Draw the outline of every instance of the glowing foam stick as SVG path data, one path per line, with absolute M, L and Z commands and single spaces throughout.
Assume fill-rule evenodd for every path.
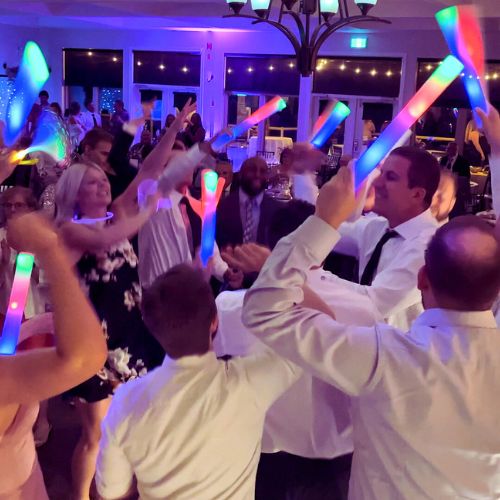
M 224 185 L 224 179 L 218 177 L 217 173 L 208 169 L 202 170 L 202 195 L 201 202 L 188 195 L 188 199 L 193 210 L 202 220 L 202 228 L 200 257 L 203 267 L 207 266 L 209 260 L 213 254 L 215 240 L 216 220 L 216 208 L 221 196 Z
M 430 77 L 398 114 L 379 137 L 361 156 L 355 163 L 355 183 L 357 189 L 369 174 L 398 142 L 406 132 L 425 112 L 463 70 L 463 64 L 453 56 L 448 56 L 437 68 Z
M 32 144 L 26 149 L 16 152 L 14 156 L 14 161 L 21 160 L 29 153 L 41 151 L 46 153 L 52 157 L 54 161 L 59 162 L 71 156 L 71 144 L 69 134 L 62 120 L 52 110 L 44 109 L 37 120 L 36 127 Z
M 350 110 L 346 105 L 339 101 L 330 103 L 318 119 L 313 128 L 313 136 L 310 142 L 316 147 L 318 148 L 322 147 L 327 140 L 341 123 L 349 116 Z
M 49 70 L 42 52 L 40 48 L 35 42 L 29 41 L 25 46 L 22 58 L 14 84 L 14 91 L 9 100 L 6 111 L 6 124 L 4 136 L 5 144 L 10 147 L 14 144 L 26 121 L 34 103 L 35 103 L 39 93 L 49 77 Z
M 486 112 L 488 95 L 485 80 L 485 63 L 484 46 L 481 27 L 477 10 L 473 5 L 452 6 L 436 13 L 436 18 L 452 54 L 462 62 L 465 68 L 464 83 L 472 109 L 479 107 Z M 477 123 L 481 128 L 482 124 L 478 115 L 474 113 Z
M 275 96 L 275 97 L 258 109 L 248 117 L 233 128 L 230 134 L 223 134 L 216 139 L 212 145 L 213 150 L 219 150 L 234 139 L 262 121 L 276 113 L 281 111 L 286 108 L 286 102 L 279 96 Z
M 17 258 L 16 268 L 10 298 L 0 341 L 0 354 L 10 355 L 15 353 L 22 319 L 27 298 L 34 261 L 34 256 L 28 253 L 20 253 Z

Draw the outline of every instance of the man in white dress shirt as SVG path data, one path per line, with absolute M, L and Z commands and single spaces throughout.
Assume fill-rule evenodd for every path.
M 428 152 L 412 147 L 402 147 L 394 150 L 382 165 L 380 174 L 373 183 L 375 194 L 374 211 L 379 217 L 361 217 L 355 222 L 344 222 L 338 231 L 342 237 L 335 248 L 336 252 L 356 256 L 359 261 L 359 284 L 344 280 L 334 275 L 328 276 L 332 287 L 344 290 L 348 293 L 355 293 L 358 304 L 371 313 L 375 321 L 385 321 L 392 325 L 406 330 L 422 310 L 421 298 L 416 286 L 418 269 L 423 265 L 425 247 L 439 225 L 429 209 L 440 178 L 440 168 L 436 159 Z
M 294 365 L 278 357 L 268 350 L 258 356 L 224 361 L 217 360 L 211 345 L 217 329 L 217 312 L 212 292 L 201 273 L 186 265 L 178 265 L 156 280 L 152 287 L 145 292 L 142 305 L 145 322 L 167 353 L 163 365 L 142 378 L 123 385 L 116 392 L 102 427 L 103 431 L 96 471 L 96 481 L 99 494 L 106 499 L 122 498 L 133 489 L 135 475 L 140 499 L 254 500 L 256 474 L 265 415 L 268 408 L 298 377 L 299 371 Z
M 281 240 L 266 263 L 255 284 L 247 293 L 243 313 L 243 323 L 265 343 L 279 353 L 353 397 L 354 456 L 349 495 L 350 499 L 437 498 L 500 498 L 500 406 L 497 401 L 500 388 L 500 334 L 490 308 L 500 289 L 500 245 L 488 223 L 472 216 L 460 217 L 440 228 L 430 243 L 425 255 L 425 263 L 418 274 L 418 283 L 426 310 L 415 322 L 408 333 L 384 324 L 368 327 L 346 326 L 321 313 L 301 306 L 306 271 L 320 264 L 341 237 L 337 230 L 355 206 L 352 172 L 345 168 L 320 191 L 315 215 L 289 236 Z
M 85 110 L 81 114 L 81 122 L 86 132 L 94 128 L 101 127 L 102 123 L 100 113 L 96 112 L 95 106 L 91 98 L 85 98 L 84 104 Z

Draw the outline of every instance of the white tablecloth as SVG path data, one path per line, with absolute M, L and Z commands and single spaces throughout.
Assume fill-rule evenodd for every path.
M 281 153 L 283 149 L 292 147 L 293 143 L 292 139 L 288 137 L 279 137 L 265 136 L 265 142 L 264 151 L 274 153 L 274 160 L 267 158 L 268 163 L 279 163 L 279 158 Z M 256 156 L 258 144 L 258 141 L 256 136 L 250 138 L 248 148 L 248 157 Z

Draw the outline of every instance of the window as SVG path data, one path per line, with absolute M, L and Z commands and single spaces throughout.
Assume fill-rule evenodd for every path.
M 330 94 L 372 96 L 394 98 L 399 97 L 402 65 L 400 59 L 375 58 L 320 58 L 317 62 L 313 86 L 313 92 Z
M 123 55 L 122 51 L 116 50 L 98 50 L 64 49 L 63 53 L 64 61 L 64 85 L 68 86 L 95 87 L 122 88 L 123 84 Z

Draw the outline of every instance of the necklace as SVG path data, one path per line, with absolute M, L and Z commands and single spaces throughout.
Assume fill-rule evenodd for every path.
M 78 219 L 76 215 L 73 217 L 72 222 L 78 224 L 88 224 L 86 225 L 93 224 L 99 222 L 106 221 L 114 217 L 114 215 L 112 212 L 108 212 L 107 211 L 106 216 L 98 218 L 82 218 Z

